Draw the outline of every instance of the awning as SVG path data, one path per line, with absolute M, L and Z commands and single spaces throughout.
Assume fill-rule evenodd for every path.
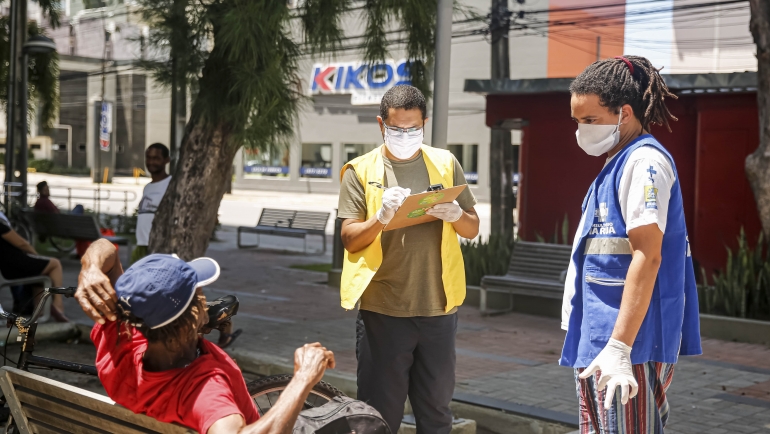
M 740 72 L 736 73 L 681 74 L 663 74 L 664 79 L 670 90 L 677 94 L 739 92 L 755 92 L 757 85 L 756 72 Z M 487 95 L 516 95 L 550 93 L 567 93 L 573 78 L 543 78 L 541 79 L 497 80 L 465 79 L 464 92 Z

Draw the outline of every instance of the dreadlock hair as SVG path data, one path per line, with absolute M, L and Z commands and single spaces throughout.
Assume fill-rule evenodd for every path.
M 678 98 L 675 94 L 671 93 L 660 74 L 660 69 L 655 68 L 647 58 L 639 56 L 626 56 L 597 61 L 587 67 L 571 84 L 569 89 L 571 94 L 576 95 L 593 94 L 599 96 L 600 104 L 617 114 L 623 105 L 628 104 L 632 107 L 635 116 L 640 122 L 645 130 L 649 131 L 650 125 L 655 124 L 664 126 L 671 131 L 668 119 L 678 120 L 665 105 L 665 98 L 670 97 L 674 99 Z
M 198 316 L 206 314 L 205 299 L 196 294 L 185 311 L 179 317 L 169 324 L 159 328 L 153 329 L 146 325 L 142 319 L 135 316 L 129 311 L 125 310 L 121 304 L 118 304 L 117 314 L 120 325 L 118 328 L 119 332 L 118 342 L 122 333 L 127 333 L 130 339 L 131 333 L 131 327 L 135 327 L 150 343 L 159 342 L 163 342 L 167 344 L 180 341 L 185 334 L 197 334 Z

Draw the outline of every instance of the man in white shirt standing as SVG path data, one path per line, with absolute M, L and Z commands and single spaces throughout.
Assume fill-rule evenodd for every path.
M 136 231 L 136 247 L 132 253 L 131 262 L 135 262 L 148 254 L 149 239 L 154 216 L 170 182 L 171 177 L 166 171 L 166 166 L 170 161 L 169 149 L 161 143 L 154 143 L 145 150 L 145 165 L 152 181 L 144 187 L 142 198 L 139 204 Z

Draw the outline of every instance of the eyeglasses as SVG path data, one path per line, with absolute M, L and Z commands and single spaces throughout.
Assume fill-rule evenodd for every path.
M 404 128 L 394 127 L 389 126 L 383 123 L 385 128 L 389 134 L 395 137 L 399 137 L 405 134 L 411 137 L 415 137 L 420 136 L 423 132 L 423 127 Z

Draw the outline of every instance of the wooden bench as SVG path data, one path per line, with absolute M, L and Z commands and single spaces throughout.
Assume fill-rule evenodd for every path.
M 317 235 L 322 237 L 323 243 L 323 253 L 326 253 L 326 238 L 325 229 L 330 213 L 305 211 L 284 210 L 264 208 L 261 213 L 258 223 L 255 227 L 250 227 L 242 226 L 237 228 L 237 243 L 239 248 L 255 247 L 259 247 L 259 235 L 272 235 L 299 238 L 304 238 L 304 250 L 307 251 L 307 235 Z M 257 234 L 257 244 L 251 245 L 244 245 L 241 240 L 242 233 L 246 233 Z
M 505 276 L 484 276 L 481 281 L 480 290 L 480 312 L 485 315 L 508 312 L 513 310 L 547 316 L 560 316 L 565 274 L 570 262 L 571 246 L 519 241 L 514 244 L 509 269 Z M 488 309 L 488 292 L 504 293 L 509 295 L 509 304 L 507 309 L 497 310 Z
M 124 433 L 128 434 L 151 433 L 166 433 L 171 434 L 194 433 L 194 431 L 178 425 L 163 423 L 144 415 L 137 414 L 117 404 L 107 397 L 11 367 L 3 367 L 0 371 L 0 386 L 11 410 L 11 416 L 21 434 L 75 433 L 82 434 Z
M 81 215 L 58 213 L 43 213 L 31 211 L 24 211 L 25 218 L 29 221 L 36 236 L 41 237 L 55 237 L 79 240 L 94 241 L 101 238 L 104 238 L 115 244 L 122 245 L 128 245 L 129 241 L 127 238 L 114 236 L 105 236 L 101 234 L 99 225 L 94 215 Z

